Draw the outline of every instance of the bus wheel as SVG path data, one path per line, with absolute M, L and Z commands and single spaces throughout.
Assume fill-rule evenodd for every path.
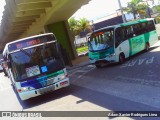
M 97 63 L 96 68 L 101 68 L 101 66 L 102 65 L 98 64 Z
M 146 43 L 146 47 L 145 50 L 148 51 L 149 51 L 150 46 L 149 43 Z
M 16 88 L 14 84 L 12 83 L 11 85 L 14 90 L 16 90 Z
M 125 59 L 124 53 L 123 55 L 122 52 L 119 56 L 119 62 L 120 64 L 124 63 Z

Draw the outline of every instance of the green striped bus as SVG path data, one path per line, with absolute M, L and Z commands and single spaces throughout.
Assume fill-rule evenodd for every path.
M 93 32 L 90 37 L 88 44 L 89 48 L 89 58 L 91 63 L 96 65 L 97 68 L 101 67 L 103 64 L 117 62 L 122 63 L 126 60 L 125 59 L 141 51 L 145 50 L 149 50 L 150 45 L 151 46 L 158 41 L 158 37 L 155 26 L 154 18 L 148 18 L 146 19 L 139 20 L 132 22 L 130 22 L 112 26 L 102 28 Z

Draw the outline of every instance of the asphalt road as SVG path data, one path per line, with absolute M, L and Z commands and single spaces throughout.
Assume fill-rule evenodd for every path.
M 153 47 L 147 52 L 142 52 L 128 59 L 127 59 L 125 63 L 121 65 L 115 64 L 105 66 L 99 69 L 92 65 L 85 66 L 75 69 L 68 71 L 71 82 L 71 86 L 60 90 L 31 99 L 25 102 L 22 102 L 14 91 L 11 86 L 10 80 L 1 73 L 0 74 L 0 111 L 109 111 L 107 110 L 116 111 L 160 111 L 160 77 L 159 79 L 160 71 L 160 48 L 158 43 L 157 45 Z M 59 120 L 63 119 L 67 120 L 76 119 L 74 118 L 55 118 Z M 103 119 L 105 120 L 110 118 L 95 118 L 95 116 L 92 120 L 96 120 Z M 126 119 L 136 119 L 127 117 Z M 159 119 L 157 118 L 147 118 L 150 119 Z M 83 118 L 89 120 L 91 119 L 91 118 Z M 138 119 L 143 119 L 141 118 L 135 118 Z M 82 119 L 80 118 L 75 118 L 77 119 Z M 123 119 L 123 118 L 117 118 L 119 119 Z M 118 119 L 116 118 L 112 118 L 113 119 Z

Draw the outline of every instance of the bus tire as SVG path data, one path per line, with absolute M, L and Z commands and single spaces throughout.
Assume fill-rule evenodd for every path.
M 149 51 L 150 46 L 148 42 L 147 41 L 145 51 Z
M 119 64 L 121 64 L 125 62 L 125 56 L 122 52 L 119 56 Z
M 102 65 L 98 64 L 97 63 L 96 68 L 101 68 L 101 66 Z
M 11 85 L 14 90 L 16 90 L 16 88 L 14 84 L 12 83 Z

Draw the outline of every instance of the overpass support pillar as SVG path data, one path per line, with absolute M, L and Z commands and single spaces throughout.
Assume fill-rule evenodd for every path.
M 71 59 L 72 60 L 78 57 L 74 43 L 74 38 L 71 33 L 69 27 L 68 21 L 67 20 L 65 21 L 61 21 L 56 23 L 50 24 L 45 27 L 47 30 L 45 31 L 50 32 L 51 32 L 55 34 L 56 37 L 58 42 L 60 43 Z

